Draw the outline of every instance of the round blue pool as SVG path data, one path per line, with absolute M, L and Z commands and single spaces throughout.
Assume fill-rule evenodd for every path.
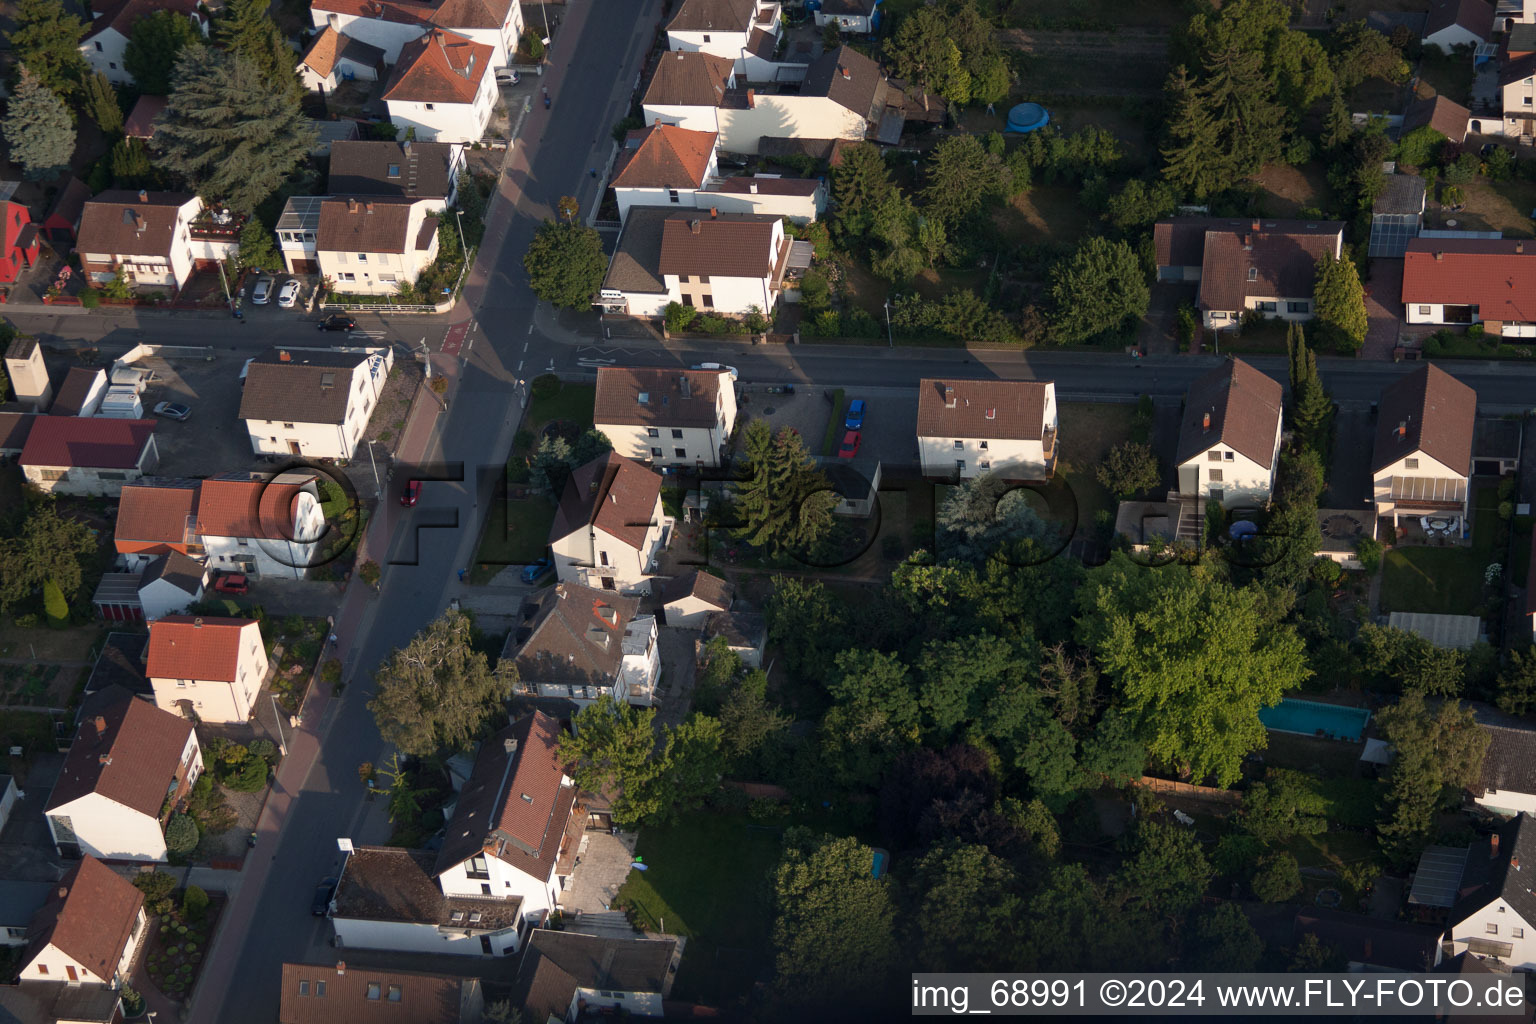
M 1010 110 L 1007 121 L 1006 132 L 1027 133 L 1040 129 L 1049 123 L 1049 113 L 1041 104 L 1026 102 L 1017 105 Z

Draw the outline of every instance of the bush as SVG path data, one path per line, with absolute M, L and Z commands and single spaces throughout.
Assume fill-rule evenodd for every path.
M 1157 486 L 1161 478 L 1158 460 L 1149 444 L 1127 441 L 1115 446 L 1095 471 L 1096 479 L 1116 497 L 1123 500 L 1137 493 L 1151 490 Z
M 1320 558 L 1314 562 L 1311 568 L 1311 576 L 1319 585 L 1329 588 L 1335 587 L 1342 581 L 1343 571 L 1338 563 L 1328 558 Z
M 1300 166 L 1310 161 L 1315 156 L 1315 148 L 1311 140 L 1305 136 L 1298 134 L 1286 148 L 1284 152 L 1284 161 L 1293 166 Z
M 45 582 L 43 590 L 45 611 L 50 626 L 57 628 L 62 628 L 68 625 L 69 613 L 68 604 L 60 588 L 53 580 L 49 579 Z
M 1383 552 L 1383 545 L 1378 541 L 1371 538 L 1364 538 L 1358 542 L 1356 549 L 1356 555 L 1365 572 L 1375 573 L 1380 566 Z
M 1253 891 L 1258 898 L 1266 902 L 1276 903 L 1285 901 L 1301 891 L 1302 883 L 1297 859 L 1288 852 L 1280 851 L 1266 856 L 1260 860 L 1252 882 Z
M 321 678 L 323 682 L 333 686 L 341 680 L 342 674 L 342 665 L 337 659 L 329 659 L 321 666 Z
M 269 767 L 266 761 L 257 757 L 250 757 L 231 770 L 226 777 L 221 780 L 226 787 L 237 792 L 259 792 L 266 784 Z
M 807 271 L 802 277 L 800 284 L 801 301 L 807 312 L 815 314 L 826 308 L 830 300 L 830 288 L 825 276 L 815 271 Z
M 184 856 L 191 853 L 196 847 L 200 838 L 196 823 L 189 815 L 179 813 L 172 816 L 165 829 L 165 836 L 168 853 L 173 855 Z
M 157 870 L 151 872 L 138 874 L 133 880 L 133 885 L 143 893 L 147 903 L 167 898 L 176 889 L 176 879 L 170 874 Z
M 189 884 L 184 892 L 181 911 L 182 916 L 187 922 L 200 923 L 205 918 L 209 905 L 209 898 L 205 890 L 198 886 Z M 190 952 L 194 947 L 191 943 L 186 947 Z
M 1511 150 L 1499 147 L 1489 154 L 1484 167 L 1485 172 L 1490 181 L 1499 182 L 1508 180 L 1514 176 L 1516 158 Z
M 119 993 L 124 1013 L 129 1017 L 135 1017 L 144 1013 L 145 1007 L 144 997 L 128 985 L 123 985 Z
M 255 739 L 247 747 L 249 754 L 253 757 L 258 758 L 269 764 L 275 760 L 277 751 L 275 744 L 269 739 Z
M 534 378 L 530 386 L 531 398 L 548 400 L 558 394 L 561 389 L 561 380 L 554 374 L 547 373 Z
M 88 309 L 95 309 L 100 305 L 101 297 L 101 293 L 98 289 L 92 288 L 85 288 L 78 296 L 82 307 Z
M 377 586 L 381 577 L 381 569 L 377 562 L 372 560 L 366 560 L 359 568 L 359 574 L 365 584 L 369 586 Z
M 693 325 L 698 316 L 697 310 L 691 306 L 676 302 L 669 302 L 665 309 L 663 318 L 667 329 L 675 332 L 684 331 Z

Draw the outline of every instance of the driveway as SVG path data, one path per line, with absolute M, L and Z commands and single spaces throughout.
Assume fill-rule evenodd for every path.
M 1404 318 L 1404 309 L 1401 299 L 1404 261 L 1400 259 L 1377 259 L 1370 262 L 1370 277 L 1365 301 L 1368 318 L 1368 330 L 1361 356 L 1366 359 L 1390 360 L 1399 338 Z
M 1193 305 L 1197 294 L 1197 285 L 1159 283 L 1153 287 L 1149 307 L 1138 326 L 1136 341 L 1142 352 L 1151 355 L 1176 354 L 1179 350 L 1174 317 L 1180 305 L 1186 303 Z
M 1328 508 L 1357 509 L 1370 507 L 1372 500 L 1371 447 L 1370 440 L 1374 435 L 1375 426 L 1369 402 L 1352 401 L 1338 403 L 1332 459 L 1327 475 L 1327 486 L 1324 504 Z
M 162 379 L 150 386 L 141 396 L 147 413 L 159 401 L 175 401 L 189 406 L 193 412 L 187 422 L 163 421 L 156 428 L 156 442 L 160 455 L 159 476 L 182 477 L 201 477 L 253 468 L 257 465 L 243 421 L 238 418 L 241 392 L 239 374 L 245 360 L 240 355 L 216 353 L 211 358 L 187 356 L 150 356 L 137 363 L 154 369 Z
M 794 395 L 768 394 L 761 390 L 762 385 L 738 385 L 738 401 L 740 410 L 748 420 L 762 418 L 766 419 L 775 431 L 785 427 L 793 428 L 799 432 L 809 453 L 814 456 L 821 454 L 821 446 L 831 410 L 832 389 L 813 387 L 798 387 Z
M 656 718 L 657 723 L 673 726 L 680 725 L 690 712 L 696 671 L 695 642 L 700 634 L 697 630 L 674 627 L 660 627 L 658 642 L 660 647 L 661 677 L 658 689 L 658 708 Z
M 51 835 L 44 818 L 43 812 L 66 756 L 58 753 L 43 753 L 32 756 L 23 779 L 18 777 L 17 781 L 24 795 L 13 807 L 4 830 L 0 834 L 0 878 L 16 881 L 56 881 L 63 875 L 64 865 L 53 845 Z

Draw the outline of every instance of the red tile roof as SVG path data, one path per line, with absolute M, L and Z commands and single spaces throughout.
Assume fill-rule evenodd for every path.
M 1454 102 L 1442 95 L 1420 99 L 1412 102 L 1404 116 L 1402 131 L 1406 133 L 1419 127 L 1427 125 L 1453 143 L 1460 145 L 1466 136 L 1471 115 L 1469 109 Z
M 185 542 L 188 517 L 194 515 L 197 507 L 199 485 L 197 481 L 187 481 L 174 485 L 159 485 L 136 482 L 123 486 L 116 519 L 115 536 L 121 552 L 123 542 L 149 542 L 165 544 L 181 544 Z
M 84 203 L 79 223 L 77 246 L 78 252 L 116 257 L 127 255 L 148 255 L 169 256 L 174 240 L 180 208 L 197 197 L 191 194 L 162 192 L 137 192 L 129 190 L 110 190 Z
M 95 469 L 128 469 L 137 468 L 153 435 L 155 421 L 146 419 L 84 418 L 46 415 L 34 423 L 19 460 L 21 466 L 50 467 L 73 467 Z
M 1536 242 L 1505 239 L 1415 239 L 1411 240 L 1405 253 L 1401 299 L 1406 304 L 1478 305 L 1481 321 L 1536 322 Z
M 772 274 L 776 255 L 773 247 L 774 227 L 781 219 L 774 216 L 754 214 L 719 214 L 711 217 L 709 210 L 700 210 L 694 215 L 674 215 L 663 222 L 658 271 L 664 275 L 764 278 Z
M 484 77 L 491 73 L 493 48 L 452 32 L 435 29 L 405 45 L 400 52 L 395 71 L 383 93 L 383 99 L 407 102 L 473 103 Z
M 1017 439 L 1022 440 L 1042 440 L 1046 397 L 1049 382 L 926 378 L 921 380 L 916 434 L 921 437 Z M 950 409 L 946 399 L 946 389 L 953 391 L 955 406 Z
M 695 189 L 703 185 L 717 138 L 717 133 L 690 130 L 667 124 L 658 124 L 635 134 L 641 137 L 637 148 L 621 152 L 621 165 L 611 184 L 616 188 L 666 188 Z
M 146 675 L 150 678 L 190 679 L 223 682 L 237 681 L 241 652 L 242 631 L 257 620 L 219 617 L 197 617 L 186 615 L 169 615 L 151 624 L 149 644 L 146 657 Z
M 124 134 L 130 138 L 149 139 L 155 132 L 154 121 L 166 108 L 169 99 L 163 96 L 143 95 L 136 102 L 124 125 Z
M 552 543 L 588 526 L 599 529 L 638 550 L 651 526 L 662 480 L 660 475 L 641 465 L 611 451 L 574 470 L 566 485 L 550 534 Z
M 182 756 L 192 732 L 192 722 L 140 699 L 118 685 L 96 692 L 83 706 L 80 726 L 45 809 L 45 814 L 93 792 L 157 819 L 170 786 L 178 781 Z
M 54 894 L 33 919 L 28 931 L 28 963 L 50 943 L 101 979 L 111 982 L 128 945 L 144 900 L 143 894 L 128 881 L 88 854 L 64 876 Z
M 215 479 L 202 480 L 197 509 L 197 528 L 200 536 L 264 538 L 274 540 L 294 540 L 294 505 L 303 488 L 295 484 L 279 484 L 260 479 Z
M 714 427 L 717 422 L 716 408 L 722 388 L 733 389 L 726 370 L 684 370 L 648 367 L 600 367 L 597 372 L 593 420 L 597 424 L 654 426 L 659 427 Z
M 479 986 L 475 979 L 354 965 L 342 969 L 334 962 L 324 965 L 283 963 L 278 1024 L 461 1024 L 461 1002 L 463 989 Z M 315 982 L 326 983 L 325 996 L 315 995 Z
M 99 15 L 91 21 L 87 32 L 82 38 L 82 42 L 89 41 L 109 29 L 114 29 L 126 38 L 130 37 L 134 23 L 141 18 L 160 11 L 173 11 L 189 17 L 198 16 L 198 0 L 122 0 L 118 3 L 105 7 Z
M 1428 363 L 1384 388 L 1379 405 L 1378 425 L 1372 463 L 1373 471 L 1382 469 L 1407 456 L 1422 453 L 1463 476 L 1470 476 L 1476 416 L 1476 392 L 1433 364 Z
M 436 3 L 418 3 L 411 0 L 313 0 L 311 9 L 406 24 L 431 24 L 446 29 L 475 29 L 500 28 L 506 23 L 512 0 L 440 0 Z
M 1276 438 L 1282 414 L 1283 388 L 1279 382 L 1239 359 L 1231 359 L 1192 382 L 1188 392 L 1175 461 L 1181 464 L 1218 444 L 1227 445 L 1259 465 L 1273 468 Z M 1208 428 L 1205 418 L 1208 414 L 1210 419 Z
M 332 72 L 343 45 L 343 36 L 328 24 L 313 41 L 309 49 L 302 57 L 302 64 L 319 77 L 327 78 Z
M 700 106 L 719 107 L 724 104 L 728 87 L 733 80 L 733 63 L 731 59 L 698 51 L 677 51 L 664 54 L 659 62 L 643 97 L 643 106 Z

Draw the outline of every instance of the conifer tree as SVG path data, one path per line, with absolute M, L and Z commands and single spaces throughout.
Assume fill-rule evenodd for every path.
M 1365 306 L 1363 288 L 1353 261 L 1346 257 L 1338 259 L 1325 255 L 1317 264 L 1314 298 L 1314 311 L 1324 337 L 1342 351 L 1352 353 L 1362 347 L 1368 328 L 1368 318 Z
M 57 93 L 69 95 L 79 88 L 88 73 L 88 68 L 78 48 L 79 42 L 86 30 L 85 22 L 66 10 L 60 0 L 19 0 L 15 10 L 15 25 L 8 38 L 20 64 L 25 66 L 40 82 Z
M 303 88 L 296 72 L 296 57 L 281 35 L 269 14 L 269 4 L 263 0 L 230 0 L 218 20 L 215 36 L 220 45 L 230 52 L 244 57 L 254 65 L 273 94 L 280 98 L 297 100 L 302 98 Z
M 16 92 L 10 99 L 0 130 L 10 147 L 10 158 L 22 167 L 26 178 L 33 180 L 52 179 L 67 170 L 75 148 L 75 130 L 70 113 L 63 100 L 24 66 Z
M 755 546 L 765 548 L 776 555 L 792 551 L 805 552 L 830 532 L 832 525 L 832 510 L 838 499 L 811 460 L 798 433 L 785 427 L 774 435 L 765 420 L 752 420 L 745 429 L 743 449 L 747 465 L 747 476 L 736 488 L 736 510 L 742 524 L 735 534 Z
M 1170 97 L 1172 109 L 1167 128 L 1168 146 L 1163 149 L 1165 179 L 1182 194 L 1197 199 L 1201 199 L 1222 187 L 1226 180 L 1217 146 L 1217 129 L 1201 96 L 1184 67 L 1180 66 L 1170 76 L 1166 89 Z
M 1285 110 L 1274 100 L 1275 86 L 1265 76 L 1258 54 L 1229 49 L 1209 56 L 1205 66 L 1206 79 L 1198 89 L 1216 126 L 1217 144 L 1214 152 L 1224 154 L 1231 163 L 1225 168 L 1228 181 L 1257 172 L 1264 164 L 1278 155 L 1285 132 Z
M 87 79 L 84 88 L 84 108 L 86 113 L 96 124 L 99 130 L 106 136 L 114 136 L 122 131 L 124 124 L 124 116 L 116 93 L 110 81 L 105 75 L 98 72 Z

